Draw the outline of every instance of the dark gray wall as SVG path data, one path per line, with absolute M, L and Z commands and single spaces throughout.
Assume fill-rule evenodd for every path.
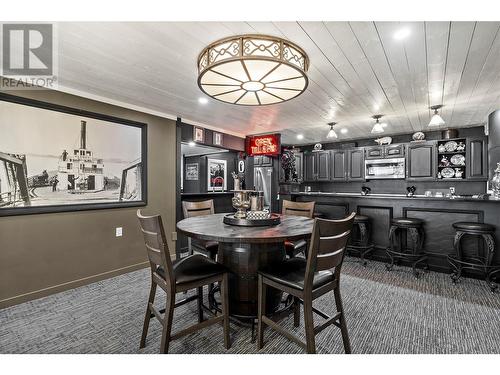
M 224 152 L 226 153 L 221 153 L 199 156 L 190 156 L 184 158 L 184 169 L 187 163 L 199 163 L 199 179 L 196 181 L 185 180 L 185 172 L 184 170 L 183 193 L 202 193 L 207 192 L 207 159 L 215 159 L 226 160 L 227 164 L 227 190 L 229 191 L 234 189 L 234 181 L 231 175 L 231 173 L 236 171 L 238 154 L 237 152 Z

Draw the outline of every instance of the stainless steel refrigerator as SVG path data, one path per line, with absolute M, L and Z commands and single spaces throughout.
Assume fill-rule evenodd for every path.
M 264 208 L 271 211 L 272 203 L 271 204 L 272 194 L 272 187 L 273 167 L 254 167 L 254 189 L 258 191 L 264 191 Z

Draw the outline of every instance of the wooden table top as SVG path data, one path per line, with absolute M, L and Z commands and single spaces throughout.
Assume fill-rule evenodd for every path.
M 302 238 L 307 238 L 311 236 L 314 220 L 305 217 L 295 216 L 281 216 L 281 223 L 275 226 L 253 227 L 234 226 L 223 223 L 223 218 L 226 213 L 194 217 L 181 220 L 177 224 L 177 229 L 187 236 L 203 240 L 212 240 L 220 242 L 233 243 L 237 242 L 256 243 L 268 243 L 283 242 L 286 240 L 294 240 Z

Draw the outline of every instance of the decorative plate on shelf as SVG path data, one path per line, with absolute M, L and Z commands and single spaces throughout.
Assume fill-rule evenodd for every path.
M 449 141 L 444 144 L 446 145 L 444 145 L 447 152 L 454 152 L 457 148 L 458 144 L 454 141 Z
M 453 155 L 450 160 L 452 164 L 461 166 L 464 165 L 465 165 L 465 159 L 464 155 L 458 154 L 454 155 Z
M 442 177 L 445 178 L 453 178 L 455 174 L 455 173 L 454 169 L 450 168 L 446 167 L 448 168 L 444 168 L 441 172 Z

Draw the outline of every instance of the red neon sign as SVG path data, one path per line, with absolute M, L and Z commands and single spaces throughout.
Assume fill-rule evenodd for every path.
M 247 155 L 251 156 L 258 155 L 279 155 L 281 151 L 280 134 L 271 134 L 269 135 L 253 136 L 247 137 L 246 144 L 246 149 Z

